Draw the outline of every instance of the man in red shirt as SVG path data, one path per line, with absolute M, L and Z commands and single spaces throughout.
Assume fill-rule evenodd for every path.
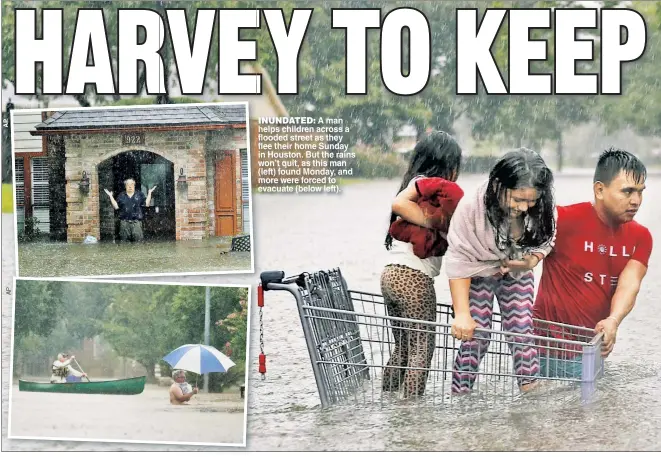
M 652 248 L 652 237 L 648 229 L 633 220 L 641 204 L 646 178 L 646 168 L 635 156 L 625 151 L 610 149 L 600 155 L 595 172 L 593 183 L 595 203 L 586 202 L 562 207 L 558 206 L 557 232 L 554 250 L 544 261 L 543 270 L 534 310 L 534 317 L 538 319 L 591 328 L 604 333 L 602 354 L 605 358 L 613 349 L 619 324 L 632 311 L 643 279 L 646 273 Z M 548 375 L 563 376 L 554 370 Z M 559 337 L 551 332 L 548 336 Z

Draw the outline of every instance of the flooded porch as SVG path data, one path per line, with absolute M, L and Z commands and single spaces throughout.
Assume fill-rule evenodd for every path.
M 23 277 L 105 276 L 110 275 L 171 274 L 201 272 L 249 272 L 251 268 L 251 252 L 232 252 L 231 247 L 232 237 L 213 237 L 203 240 L 157 241 L 134 244 L 129 243 L 123 244 L 105 243 L 87 244 L 56 242 L 44 242 L 18 243 L 19 275 Z

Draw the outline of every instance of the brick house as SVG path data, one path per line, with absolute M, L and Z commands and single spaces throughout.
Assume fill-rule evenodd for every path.
M 116 196 L 124 189 L 124 179 L 135 178 L 136 188 L 146 193 L 149 187 L 157 186 L 145 215 L 144 230 L 146 239 L 202 239 L 211 236 L 232 236 L 247 230 L 249 186 L 247 168 L 248 141 L 246 132 L 247 104 L 165 105 L 123 108 L 110 108 L 56 111 L 29 132 L 45 139 L 44 153 L 49 165 L 49 222 L 51 235 L 69 242 L 80 242 L 89 234 L 103 242 L 117 239 L 118 221 L 104 189 L 112 190 Z

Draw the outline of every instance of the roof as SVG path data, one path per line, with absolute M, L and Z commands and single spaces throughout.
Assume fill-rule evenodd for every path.
M 143 108 L 74 110 L 70 111 L 58 111 L 45 121 L 35 126 L 36 130 L 79 129 L 88 129 L 130 127 L 184 126 L 205 125 L 245 124 L 247 122 L 245 105 L 221 105 L 189 106 L 166 105 L 157 107 Z

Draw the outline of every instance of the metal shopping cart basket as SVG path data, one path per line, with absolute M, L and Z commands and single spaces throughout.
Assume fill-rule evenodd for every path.
M 434 354 L 429 368 L 416 368 L 428 371 L 425 393 L 412 400 L 429 404 L 446 403 L 465 396 L 452 394 L 452 378 L 466 373 L 462 368 L 454 365 L 461 342 L 451 335 L 451 305 L 437 304 L 437 321 L 431 322 L 388 316 L 382 295 L 348 289 L 339 268 L 287 277 L 280 271 L 262 272 L 258 289 L 259 306 L 263 306 L 264 291 L 285 290 L 295 297 L 322 407 L 345 404 L 390 403 L 401 401 L 401 394 L 384 387 L 383 374 L 395 347 L 406 343 L 394 339 L 398 329 L 406 328 L 409 336 L 423 335 L 434 338 Z M 601 353 L 602 336 L 591 329 L 538 320 L 534 322 L 534 335 L 509 333 L 502 330 L 500 314 L 494 311 L 492 329 L 477 329 L 474 338 L 483 342 L 476 346 L 485 352 L 476 354 L 481 360 L 478 372 L 471 372 L 474 379 L 469 397 L 491 400 L 514 399 L 524 396 L 521 392 L 511 352 L 514 345 L 536 348 L 540 369 L 535 378 L 540 387 L 529 392 L 562 392 L 572 400 L 587 402 L 595 395 L 597 381 L 604 371 Z

